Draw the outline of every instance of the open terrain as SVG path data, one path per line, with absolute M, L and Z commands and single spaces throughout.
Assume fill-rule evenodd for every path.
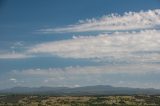
M 71 88 L 65 87 L 39 87 L 35 88 L 25 87 L 17 87 L 1 90 L 0 91 L 0 106 L 160 106 L 160 96 L 157 96 L 160 94 L 160 90 L 159 89 L 147 88 L 146 89 L 122 87 L 115 87 L 107 85 L 98 85 L 94 86 L 88 86 Z
M 124 96 L 52 96 L 28 95 L 1 95 L 0 98 L 0 106 L 160 106 L 160 96 L 152 96 L 142 95 Z

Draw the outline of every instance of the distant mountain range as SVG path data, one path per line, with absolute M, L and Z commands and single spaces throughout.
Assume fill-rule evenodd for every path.
M 85 96 L 104 95 L 137 95 L 143 94 L 141 95 L 160 95 L 160 89 L 156 89 L 150 88 L 146 89 L 136 88 L 120 87 L 114 87 L 107 85 L 95 85 L 97 86 L 93 86 L 77 87 L 73 88 L 63 87 L 40 87 L 36 88 L 26 87 L 16 87 L 8 89 L 0 90 L 0 94 L 31 94 L 48 95 L 63 96 L 67 95 L 72 96 Z

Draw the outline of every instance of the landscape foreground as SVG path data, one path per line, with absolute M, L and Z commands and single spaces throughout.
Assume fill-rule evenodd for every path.
M 0 95 L 0 106 L 160 106 L 160 96 L 152 96 L 142 95 L 124 96 L 53 96 L 31 95 Z

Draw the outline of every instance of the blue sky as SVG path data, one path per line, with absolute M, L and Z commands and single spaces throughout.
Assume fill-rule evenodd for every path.
M 15 1 L 7 0 L 1 0 L 0 3 L 0 89 L 17 86 L 27 86 L 31 87 L 44 86 L 64 86 L 73 87 L 91 85 L 105 85 L 122 86 L 146 88 L 160 88 L 159 82 L 160 78 L 159 79 L 160 51 L 159 49 L 160 41 L 159 31 L 160 27 L 160 0 L 135 0 L 131 1 L 127 0 L 100 0 L 102 1 L 94 0 L 69 0 L 65 1 L 59 0 L 14 0 Z

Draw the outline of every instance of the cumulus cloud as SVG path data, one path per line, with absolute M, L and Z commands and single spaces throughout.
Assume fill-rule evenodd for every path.
M 129 30 L 142 29 L 155 28 L 160 26 L 160 9 L 155 9 L 157 10 L 151 10 L 144 12 L 145 11 L 135 12 L 129 12 L 124 13 L 124 15 L 113 14 L 104 16 L 98 19 L 92 18 L 93 19 L 81 20 L 78 24 L 70 25 L 65 27 L 59 28 L 51 28 L 38 30 L 43 33 L 59 33 L 74 32 L 78 32 L 95 31 L 107 31 L 124 30 Z
M 159 51 L 160 45 L 160 31 L 158 30 L 143 30 L 139 32 L 116 32 L 109 34 L 99 34 L 98 36 L 80 37 L 74 37 L 74 39 L 64 40 L 62 41 L 50 42 L 39 44 L 36 45 L 31 47 L 27 52 L 36 54 L 37 53 L 41 53 L 55 55 L 65 58 L 73 58 L 80 59 L 78 58 L 90 59 L 88 58 L 104 60 L 105 58 L 122 59 L 128 61 L 138 61 L 140 62 L 159 61 L 160 57 L 160 49 Z

